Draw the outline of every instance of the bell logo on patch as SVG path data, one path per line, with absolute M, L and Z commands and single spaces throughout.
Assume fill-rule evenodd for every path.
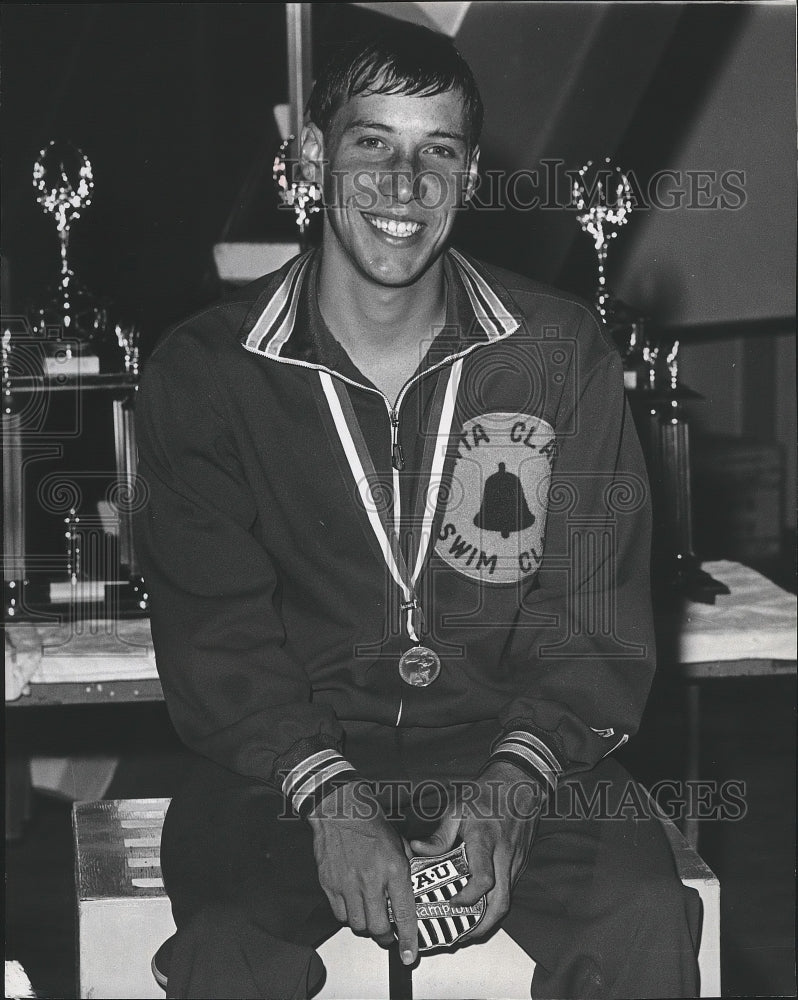
M 521 413 L 495 412 L 468 420 L 453 443 L 456 448 L 452 484 L 436 545 L 436 553 L 454 569 L 480 582 L 503 584 L 514 583 L 535 572 L 542 560 L 550 475 L 558 447 L 553 428 L 541 418 Z

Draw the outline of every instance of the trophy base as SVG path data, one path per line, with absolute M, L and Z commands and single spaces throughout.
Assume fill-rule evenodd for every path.
M 149 599 L 140 576 L 126 581 L 56 581 L 26 580 L 4 581 L 4 619 L 7 624 L 18 622 L 54 623 L 66 620 L 99 620 L 144 617 L 149 615 Z

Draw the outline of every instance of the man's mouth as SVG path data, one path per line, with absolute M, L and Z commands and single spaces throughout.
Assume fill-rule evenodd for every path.
M 367 213 L 363 213 L 365 219 L 375 228 L 391 236 L 399 238 L 408 238 L 416 234 L 423 228 L 423 224 L 410 221 L 401 221 L 373 215 Z

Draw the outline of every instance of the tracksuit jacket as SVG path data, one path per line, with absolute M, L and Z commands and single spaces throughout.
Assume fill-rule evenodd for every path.
M 447 293 L 446 326 L 431 333 L 418 369 L 396 401 L 386 399 L 358 370 L 326 327 L 316 297 L 319 251 L 311 251 L 180 324 L 163 337 L 145 366 L 136 410 L 140 468 L 149 500 L 135 518 L 136 543 L 150 597 L 153 641 L 167 705 L 176 730 L 188 746 L 235 772 L 280 789 L 300 816 L 336 786 L 356 776 L 344 753 L 347 720 L 432 729 L 494 720 L 493 758 L 513 761 L 549 789 L 573 773 L 590 769 L 636 732 L 655 668 L 649 580 L 650 508 L 643 459 L 625 400 L 620 359 L 594 313 L 578 299 L 448 250 L 444 258 Z M 391 507 L 394 476 L 400 483 L 400 542 L 411 564 L 420 536 L 415 518 L 435 428 L 430 426 L 436 388 L 458 362 L 462 368 L 427 560 L 417 588 L 425 622 L 421 643 L 439 654 L 442 674 L 428 687 L 412 687 L 400 678 L 397 660 L 409 646 L 399 590 L 388 572 L 323 390 L 324 373 L 347 399 L 378 476 L 371 495 Z

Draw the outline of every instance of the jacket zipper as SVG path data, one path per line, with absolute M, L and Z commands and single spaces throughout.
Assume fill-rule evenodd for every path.
M 398 440 L 399 426 L 399 418 L 397 409 L 390 409 L 390 418 L 392 430 L 392 446 L 391 450 L 393 467 L 397 471 L 402 471 L 404 468 L 404 458 L 402 448 Z
M 422 372 L 410 378 L 401 389 L 393 406 L 385 394 L 379 390 L 362 384 L 325 366 L 288 358 L 273 357 L 269 360 L 317 371 L 324 371 L 350 385 L 378 395 L 382 398 L 386 406 L 391 426 L 391 454 L 393 470 L 393 481 L 395 501 L 394 508 L 395 523 L 398 530 L 400 495 L 399 491 L 398 472 L 404 468 L 404 460 L 403 451 L 399 442 L 399 423 L 402 400 L 412 384 L 429 374 L 464 357 L 478 348 L 487 346 L 495 340 L 471 345 L 462 351 L 449 356 Z M 399 727 L 403 708 L 403 700 L 400 700 L 398 714 L 394 725 Z M 508 333 L 496 339 L 502 340 L 511 335 Z
M 379 395 L 385 404 L 391 427 L 391 457 L 394 470 L 399 471 L 404 468 L 403 450 L 399 442 L 399 425 L 401 405 L 404 397 L 411 386 L 429 374 L 464 357 L 478 348 L 489 346 L 497 340 L 502 340 L 512 334 L 505 334 L 492 341 L 473 344 L 459 352 L 448 356 L 425 370 L 413 376 L 403 385 L 393 405 L 385 394 L 376 388 L 364 385 L 326 366 L 293 359 L 277 357 L 268 357 L 267 360 L 317 371 L 323 371 L 357 388 Z

